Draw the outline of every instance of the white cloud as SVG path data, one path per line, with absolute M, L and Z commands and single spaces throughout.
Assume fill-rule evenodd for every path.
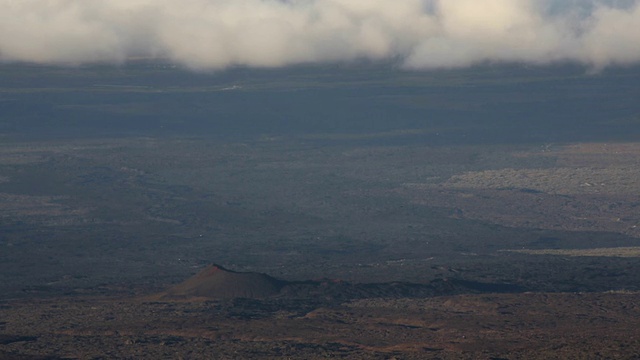
M 411 68 L 461 67 L 481 62 L 518 62 L 541 64 L 573 60 L 595 68 L 640 62 L 640 0 L 186 0 L 0 0 L 0 60 L 50 63 L 121 62 L 133 57 L 166 58 L 193 68 L 222 68 L 234 65 L 274 67 L 307 62 L 350 61 L 359 59 L 396 60 Z

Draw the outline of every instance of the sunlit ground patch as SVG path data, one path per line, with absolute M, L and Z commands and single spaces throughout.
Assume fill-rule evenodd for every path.
M 539 249 L 533 250 L 529 249 L 507 250 L 502 250 L 504 251 L 536 255 L 558 255 L 565 256 L 598 257 L 640 257 L 640 247 L 618 247 L 616 248 L 605 248 L 583 249 Z

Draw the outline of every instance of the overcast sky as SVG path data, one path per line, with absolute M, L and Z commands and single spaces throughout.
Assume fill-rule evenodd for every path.
M 217 69 L 235 65 L 273 67 L 291 64 L 348 61 L 362 59 L 395 61 L 406 67 L 424 69 L 447 67 L 463 67 L 482 62 L 510 62 L 545 64 L 563 61 L 578 62 L 595 69 L 616 65 L 640 63 L 640 0 L 0 0 L 0 61 L 24 61 L 42 63 L 122 62 L 132 58 L 163 58 L 197 69 Z

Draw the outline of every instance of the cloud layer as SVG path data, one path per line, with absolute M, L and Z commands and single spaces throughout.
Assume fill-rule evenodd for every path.
M 237 65 L 263 67 L 273 67 L 294 64 L 360 60 L 360 59 L 396 61 L 407 67 L 421 69 L 448 67 L 462 67 L 484 62 L 509 62 L 544 64 L 566 61 L 577 62 L 598 69 L 608 66 L 640 63 L 640 0 L 185 0 L 0 0 L 0 61 L 23 61 L 41 63 L 78 64 L 92 62 L 123 62 L 133 58 L 162 58 L 197 69 L 217 69 Z

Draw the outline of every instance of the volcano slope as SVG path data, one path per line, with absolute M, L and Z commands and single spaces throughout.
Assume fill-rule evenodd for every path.
M 194 276 L 182 283 L 175 286 L 160 294 L 156 295 L 157 300 L 192 300 L 200 298 L 205 299 L 259 298 L 263 298 L 275 295 L 286 285 L 286 282 L 274 278 L 265 274 L 252 272 L 237 272 L 226 269 L 220 265 L 212 264 Z

